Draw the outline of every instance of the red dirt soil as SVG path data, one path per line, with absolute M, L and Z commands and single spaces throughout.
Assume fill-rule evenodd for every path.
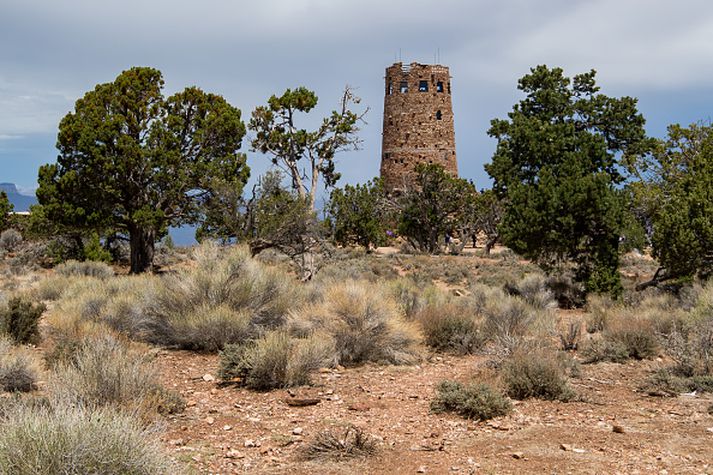
M 572 380 L 572 385 L 585 402 L 562 403 L 531 400 L 515 403 L 512 414 L 486 422 L 472 422 L 450 414 L 430 414 L 429 407 L 436 385 L 444 379 L 468 380 L 483 357 L 438 356 L 416 367 L 388 367 L 376 366 L 331 370 L 314 375 L 314 386 L 291 390 L 298 397 L 320 398 L 319 405 L 292 408 L 283 401 L 292 396 L 282 389 L 264 393 L 231 387 L 219 387 L 208 375 L 215 374 L 219 357 L 180 351 L 161 351 L 156 359 L 165 386 L 176 389 L 189 401 L 185 413 L 169 417 L 163 440 L 178 459 L 188 463 L 199 473 L 303 474 L 527 473 L 713 474 L 713 416 L 706 411 L 713 401 L 712 395 L 686 395 L 675 398 L 655 398 L 636 391 L 638 386 L 661 362 L 650 361 L 615 364 L 582 365 L 581 377 Z M 380 440 L 378 453 L 371 457 L 334 462 L 302 461 L 299 450 L 321 430 L 346 427 L 352 423 Z

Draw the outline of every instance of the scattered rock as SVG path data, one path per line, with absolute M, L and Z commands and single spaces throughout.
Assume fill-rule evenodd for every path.
M 625 431 L 624 427 L 619 425 L 613 425 L 612 430 L 615 434 L 616 433 L 622 434 L 626 432 Z
M 168 441 L 168 444 L 174 446 L 184 446 L 185 444 L 185 443 L 184 439 L 174 439 Z
M 354 411 L 362 412 L 369 411 L 371 408 L 368 404 L 359 402 L 356 402 L 349 405 L 348 404 L 348 409 Z
M 203 381 L 207 382 L 211 382 L 215 381 L 215 377 L 213 375 L 209 374 L 206 374 L 202 376 Z
M 426 466 L 421 466 L 417 469 L 416 473 L 426 473 L 427 471 L 427 470 Z
M 215 423 L 215 419 L 214 418 L 209 416 L 209 417 L 206 418 L 205 421 L 207 424 L 212 425 Z
M 244 442 L 244 447 L 248 448 L 252 448 L 257 446 L 256 445 L 255 442 L 251 439 L 246 439 Z
M 519 459 L 517 460 L 524 459 L 524 453 L 522 452 L 514 452 L 510 455 L 515 459 Z
M 224 431 L 228 431 L 232 430 L 232 426 L 230 425 L 224 425 L 223 428 Z
M 302 407 L 316 405 L 320 403 L 322 399 L 316 398 L 300 398 L 292 397 L 290 398 L 285 398 L 284 401 L 287 405 L 294 407 Z
M 293 435 L 301 435 L 303 433 L 303 429 L 301 427 L 297 427 L 292 430 Z
M 713 433 L 713 427 L 710 427 L 706 429 L 707 432 L 712 433 Z
M 237 450 L 233 449 L 231 449 L 225 454 L 225 458 L 236 459 L 241 459 L 245 457 L 242 453 Z

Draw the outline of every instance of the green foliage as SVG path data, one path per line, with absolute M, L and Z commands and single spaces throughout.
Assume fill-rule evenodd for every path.
M 619 239 L 622 234 L 624 199 L 617 187 L 625 178 L 622 172 L 653 145 L 645 134 L 643 117 L 637 112 L 636 99 L 630 97 L 612 98 L 598 92 L 594 71 L 567 78 L 561 69 L 538 66 L 519 81 L 518 87 L 527 97 L 515 105 L 507 120 L 494 119 L 488 134 L 499 141 L 492 162 L 485 167 L 494 181 L 494 190 L 509 201 L 500 228 L 503 242 L 515 251 L 547 268 L 566 261 L 575 263 L 577 280 L 585 284 L 587 291 L 619 294 L 621 290 L 618 273 Z
M 362 246 L 368 250 L 372 246 L 378 246 L 386 243 L 386 227 L 389 221 L 384 205 L 384 191 L 381 180 L 377 178 L 365 184 L 347 185 L 342 189 L 337 188 L 332 191 L 328 209 L 329 219 L 335 241 L 344 246 L 355 244 Z
M 39 337 L 39 330 L 38 326 L 39 320 L 46 309 L 44 304 L 36 304 L 30 301 L 25 297 L 14 297 L 9 300 L 5 308 L 0 309 L 0 334 L 6 334 L 12 338 L 16 343 L 28 343 L 35 342 Z
M 468 220 L 472 219 L 472 213 L 468 213 L 469 205 L 475 199 L 476 193 L 474 186 L 467 181 L 450 175 L 440 165 L 426 164 L 419 164 L 416 168 L 416 174 L 413 187 L 404 191 L 399 200 L 399 206 L 401 214 L 398 230 L 418 250 L 432 254 L 437 254 L 441 252 L 441 241 L 444 236 L 452 234 Z M 468 238 L 473 233 L 467 233 Z
M 438 351 L 447 351 L 462 355 L 473 353 L 485 344 L 485 337 L 481 330 L 481 322 L 471 309 L 464 305 L 457 305 L 452 303 L 440 304 L 428 305 L 418 313 L 417 318 L 423 329 L 425 343 Z
M 11 221 L 11 216 L 10 214 L 13 210 L 13 206 L 10 202 L 8 197 L 5 191 L 0 191 L 0 232 L 1 232 L 10 227 Z
M 282 96 L 271 96 L 268 101 L 268 105 L 257 107 L 253 112 L 248 126 L 256 134 L 251 144 L 254 149 L 270 156 L 273 164 L 287 171 L 291 180 L 292 190 L 304 201 L 308 203 L 310 212 L 314 210 L 317 187 L 321 178 L 328 188 L 334 186 L 341 176 L 335 169 L 334 155 L 342 151 L 358 148 L 360 141 L 357 135 L 359 122 L 367 111 L 360 114 L 353 112 L 350 108 L 361 101 L 350 88 L 346 88 L 341 98 L 340 109 L 332 112 L 330 116 L 323 119 L 321 124 L 314 132 L 297 126 L 299 113 L 308 113 L 317 105 L 318 99 L 315 93 L 303 87 L 292 90 L 288 88 Z
M 154 242 L 170 226 L 193 222 L 199 218 L 200 204 L 209 198 L 216 183 L 244 184 L 249 174 L 244 154 L 237 153 L 245 130 L 239 111 L 218 95 L 206 93 L 193 86 L 166 98 L 162 95 L 163 81 L 160 71 L 151 68 L 135 67 L 120 74 L 114 82 L 101 84 L 78 100 L 74 111 L 65 116 L 60 123 L 57 146 L 60 153 L 57 163 L 40 167 L 37 195 L 45 214 L 50 220 L 67 226 L 101 232 L 111 230 L 130 236 L 132 272 L 142 272 L 152 267 Z
M 454 412 L 468 419 L 485 420 L 506 415 L 511 411 L 512 406 L 509 400 L 501 394 L 486 384 L 481 384 L 464 385 L 458 382 L 446 380 L 441 382 L 437 387 L 437 396 L 431 403 L 431 411 L 435 413 Z
M 640 196 L 647 192 L 650 199 L 658 204 L 653 210 L 653 234 L 652 238 L 653 254 L 666 272 L 662 277 L 675 278 L 698 276 L 707 279 L 713 272 L 713 261 L 710 256 L 713 250 L 713 125 L 693 124 L 687 128 L 676 125 L 669 126 L 668 137 L 654 153 L 651 161 L 642 166 L 650 175 L 641 187 Z
M 84 246 L 84 256 L 87 261 L 111 263 L 113 259 L 111 252 L 102 246 L 98 232 L 91 235 L 88 241 Z

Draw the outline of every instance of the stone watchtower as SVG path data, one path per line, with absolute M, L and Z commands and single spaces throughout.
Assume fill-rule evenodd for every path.
M 406 188 L 411 181 L 415 167 L 420 163 L 440 164 L 447 171 L 457 176 L 454 124 L 451 96 L 451 88 L 449 68 L 441 65 L 427 65 L 416 63 L 405 65 L 399 62 L 394 64 L 386 69 L 382 148 L 381 175 L 387 191 L 394 191 Z

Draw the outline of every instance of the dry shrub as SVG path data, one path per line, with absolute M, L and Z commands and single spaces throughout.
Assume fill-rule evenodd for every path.
M 40 280 L 37 286 L 33 291 L 38 299 L 48 301 L 55 301 L 60 299 L 66 290 L 66 289 L 77 279 L 58 275 L 53 275 Z
M 0 391 L 13 392 L 28 392 L 36 389 L 36 384 L 40 370 L 40 365 L 34 355 L 27 349 L 13 346 L 11 340 L 0 336 Z
M 564 331 L 560 332 L 559 336 L 561 345 L 561 349 L 564 351 L 572 351 L 577 350 L 581 336 L 582 321 L 577 320 L 569 323 Z
M 393 296 L 407 319 L 414 319 L 418 313 L 428 306 L 440 305 L 445 303 L 447 299 L 445 294 L 432 285 L 420 285 L 410 278 L 398 278 L 386 283 L 390 292 Z
M 23 240 L 22 236 L 20 232 L 14 229 L 10 228 L 5 230 L 0 233 L 0 251 L 4 251 L 11 252 L 15 250 L 21 244 Z
M 453 412 L 469 419 L 486 420 L 506 415 L 512 410 L 511 402 L 499 392 L 488 385 L 483 383 L 467 385 L 454 381 L 441 381 L 437 388 L 437 394 L 430 407 L 433 413 Z
M 650 319 L 644 316 L 636 316 L 633 312 L 625 311 L 617 316 L 609 318 L 606 326 L 600 337 L 592 339 L 581 349 L 587 363 L 591 363 L 603 361 L 622 362 L 628 359 L 647 359 L 655 357 L 658 352 L 658 344 L 657 337 L 653 323 Z
M 326 430 L 318 433 L 315 438 L 302 449 L 302 456 L 308 460 L 323 459 L 338 460 L 369 456 L 375 454 L 377 450 L 377 444 L 375 440 L 361 429 L 356 427 L 350 426 L 340 433 L 333 430 Z
M 177 474 L 181 472 L 164 451 L 154 430 L 144 428 L 140 422 L 131 417 L 108 409 L 90 410 L 79 407 L 63 407 L 53 409 L 36 405 L 18 404 L 0 419 L 0 473 L 19 475 L 88 474 L 129 475 Z
M 616 304 L 610 297 L 599 294 L 593 294 L 588 296 L 586 306 L 587 315 L 586 322 L 586 329 L 588 333 L 594 333 L 603 331 L 606 326 L 608 317 L 616 306 Z
M 251 257 L 247 247 L 222 248 L 210 243 L 198 247 L 194 252 L 196 266 L 191 269 L 161 278 L 157 282 L 153 292 L 147 295 L 148 339 L 154 343 L 197 350 L 216 351 L 231 343 L 239 343 L 282 325 L 286 320 L 289 310 L 300 305 L 304 297 L 299 286 L 295 285 L 294 278 L 279 270 L 267 267 Z
M 66 277 L 89 277 L 101 279 L 106 279 L 114 276 L 115 274 L 113 268 L 104 262 L 88 261 L 83 261 L 69 260 L 55 267 L 55 274 Z
M 576 397 L 575 393 L 570 387 L 567 381 L 567 364 L 560 355 L 550 350 L 542 349 L 536 351 L 516 351 L 503 366 L 502 378 L 507 389 L 507 393 L 510 397 L 521 400 L 531 398 L 550 400 L 570 401 Z
M 685 376 L 677 373 L 675 369 L 664 368 L 655 372 L 645 380 L 641 386 L 641 390 L 652 396 L 667 397 L 674 397 L 683 393 L 698 392 L 713 392 L 713 375 L 691 375 Z
M 148 356 L 109 334 L 84 340 L 67 362 L 57 367 L 52 382 L 52 395 L 59 405 L 78 406 L 89 408 L 112 407 L 150 419 L 160 406 L 165 404 L 163 397 L 172 398 L 158 383 L 158 373 L 151 367 Z
M 547 277 L 541 274 L 532 273 L 526 275 L 515 284 L 507 284 L 505 287 L 506 291 L 511 295 L 519 296 L 526 302 L 533 307 L 539 309 L 547 309 L 556 308 L 558 305 L 553 292 L 548 287 L 548 281 Z
M 302 339 L 293 337 L 283 330 L 278 330 L 269 333 L 251 343 L 239 345 L 227 345 L 221 353 L 221 363 L 219 374 L 222 379 L 235 381 L 239 384 L 255 390 L 265 390 L 309 384 L 311 374 L 320 368 L 332 366 L 335 360 L 335 350 L 334 343 L 329 336 L 314 334 Z
M 419 312 L 417 319 L 423 330 L 425 344 L 438 351 L 446 351 L 461 355 L 473 353 L 482 347 L 485 342 L 483 333 L 481 330 L 482 320 L 468 305 L 453 303 L 448 303 L 440 305 L 429 305 Z
M 322 300 L 293 314 L 290 324 L 292 331 L 299 335 L 307 335 L 321 330 L 334 339 L 339 363 L 348 366 L 369 362 L 392 364 L 410 364 L 419 360 L 421 355 L 420 334 L 413 324 L 404 320 L 394 299 L 381 286 L 362 281 L 349 281 L 330 285 L 324 290 Z

